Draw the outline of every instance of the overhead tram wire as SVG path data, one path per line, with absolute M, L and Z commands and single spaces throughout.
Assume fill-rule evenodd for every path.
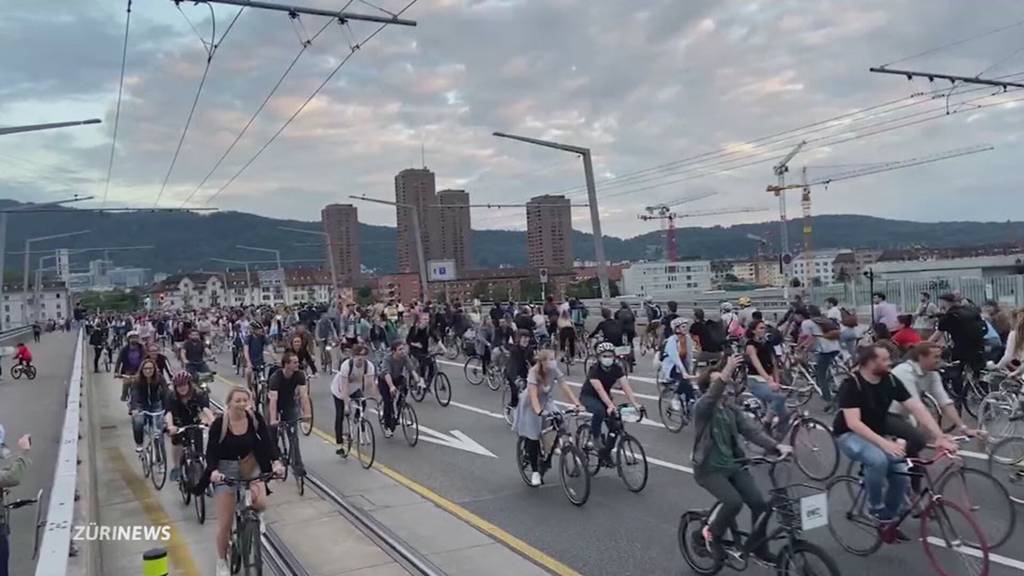
M 241 140 L 280 87 L 309 47 L 335 20 L 330 19 L 313 36 L 302 42 L 301 48 L 258 107 L 253 113 L 231 143 L 196 187 L 181 204 L 182 208 L 199 192 Z M 343 12 L 355 0 L 351 0 L 339 12 Z
M 1013 23 L 992 29 L 991 30 L 957 40 L 905 57 L 898 59 L 880 66 L 881 68 L 885 68 L 894 64 L 921 57 L 927 55 L 952 47 L 960 45 L 988 36 L 1016 27 L 1021 26 L 1024 22 L 1024 18 Z
M 180 153 L 184 141 L 186 137 L 206 81 L 214 55 L 245 9 L 244 5 L 240 8 L 218 41 L 216 34 L 216 18 L 212 6 L 208 5 L 211 12 L 211 22 L 212 26 L 211 39 L 209 46 L 201 37 L 207 57 L 201 79 L 187 117 L 186 122 L 179 139 L 170 164 L 163 180 L 160 190 L 154 203 L 154 207 L 158 206 L 163 195 Z M 191 22 L 176 2 L 179 11 L 191 25 Z
M 351 47 L 349 52 L 327 76 L 324 80 L 278 129 L 235 174 L 211 196 L 206 199 L 205 204 L 209 203 L 226 189 L 252 165 L 259 157 L 327 85 L 361 47 L 370 41 L 391 23 L 385 22 L 378 27 L 360 42 Z M 412 0 L 393 17 L 400 16 L 418 2 L 418 0 Z
M 108 195 L 112 173 L 112 169 L 115 155 L 119 124 L 119 119 L 122 101 L 126 64 L 127 51 L 131 18 L 131 14 L 132 0 L 127 0 L 127 12 L 122 51 L 122 56 L 118 89 L 118 94 L 115 109 L 110 155 L 109 154 L 108 166 L 101 207 L 105 206 Z

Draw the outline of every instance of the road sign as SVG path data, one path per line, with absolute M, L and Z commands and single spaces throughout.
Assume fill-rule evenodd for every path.
M 448 281 L 457 279 L 456 268 L 454 260 L 430 260 L 428 263 L 428 280 L 432 282 L 439 281 Z
M 539 278 L 541 284 L 548 284 L 548 268 L 539 268 Z

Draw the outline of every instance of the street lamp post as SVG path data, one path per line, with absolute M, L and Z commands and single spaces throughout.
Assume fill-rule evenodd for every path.
M 80 231 L 30 238 L 25 240 L 24 249 L 22 307 L 22 320 L 28 325 L 28 311 L 27 302 L 29 290 L 29 279 L 30 265 L 31 243 L 80 235 L 90 233 L 92 230 L 81 230 Z
M 334 258 L 333 244 L 329 235 L 324 232 L 279 226 L 278 229 L 288 231 L 318 236 L 325 238 L 328 254 L 328 259 L 332 282 L 332 291 L 338 291 L 338 281 L 336 268 Z M 333 298 L 333 294 L 331 294 L 329 299 Z
M 404 208 L 411 210 L 413 230 L 413 234 L 415 238 L 421 289 L 421 295 L 422 303 L 425 304 L 429 299 L 428 279 L 426 265 L 426 259 L 420 229 L 420 223 L 418 209 L 416 205 L 389 201 L 378 199 L 368 198 L 364 196 L 349 196 L 352 199 Z
M 247 296 L 247 300 L 254 300 L 252 293 L 252 286 L 249 266 L 251 262 L 237 260 L 218 258 L 210 258 L 210 260 L 231 264 L 240 264 L 244 266 L 246 276 Z
M 284 270 L 282 264 L 279 250 L 266 248 L 241 245 L 235 245 L 238 248 L 274 254 L 276 260 L 279 278 L 281 296 L 283 301 L 287 301 L 286 294 Z
M 583 160 L 584 172 L 588 194 L 588 198 L 594 242 L 594 250 L 597 263 L 602 301 L 610 299 L 609 275 L 606 261 L 596 193 L 596 188 L 592 165 L 591 152 L 589 148 L 582 147 L 499 132 L 493 132 L 494 136 L 518 141 L 577 154 L 581 156 Z

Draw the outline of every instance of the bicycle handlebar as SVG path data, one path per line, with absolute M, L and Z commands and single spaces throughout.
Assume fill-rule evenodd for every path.
M 792 459 L 793 452 L 790 450 L 778 456 L 768 456 L 764 455 L 760 456 L 754 456 L 736 460 L 738 464 L 745 465 L 757 465 L 761 464 L 776 465 L 785 461 Z
M 237 486 L 247 487 L 252 484 L 258 482 L 266 482 L 270 480 L 278 478 L 278 476 L 272 472 L 270 473 L 262 473 L 257 477 L 250 479 L 234 479 L 225 477 L 219 482 L 217 484 L 225 485 L 234 487 Z

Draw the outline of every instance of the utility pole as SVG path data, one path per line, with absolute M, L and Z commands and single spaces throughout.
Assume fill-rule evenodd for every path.
M 499 132 L 493 132 L 494 136 L 579 154 L 583 160 L 584 172 L 588 193 L 588 204 L 590 212 L 595 256 L 597 263 L 602 302 L 610 299 L 609 279 L 598 206 L 592 163 L 591 152 L 588 148 L 532 138 Z
M 869 68 L 869 72 L 905 76 L 909 81 L 916 77 L 925 78 L 932 82 L 937 79 L 950 81 L 953 85 L 958 82 L 966 84 L 985 85 L 999 87 L 1004 89 L 1011 88 L 1024 88 L 1024 83 L 1003 81 L 1003 80 L 963 76 L 940 73 L 916 71 L 896 69 L 891 69 L 883 66 Z
M 422 240 L 418 207 L 414 204 L 401 203 L 361 196 L 350 195 L 349 198 L 356 200 L 409 209 L 411 214 L 413 233 L 416 243 L 417 256 L 421 288 L 421 293 L 422 303 L 425 304 L 429 299 L 429 292 L 426 259 L 425 252 Z
M 807 142 L 802 140 L 772 169 L 778 180 L 778 185 L 781 190 L 775 193 L 779 199 L 780 221 L 780 264 L 784 278 L 784 297 L 788 302 L 791 264 L 785 260 L 793 258 L 789 253 L 789 247 L 788 228 L 786 212 L 785 183 L 785 175 L 789 169 L 787 164 L 796 156 Z
M 289 227 L 277 226 L 281 230 L 295 232 L 323 237 L 326 244 L 332 282 L 332 293 L 330 296 L 333 300 L 334 294 L 338 289 L 338 282 L 333 244 L 330 235 L 324 232 Z M 317 244 L 316 245 L 321 246 L 324 244 Z

